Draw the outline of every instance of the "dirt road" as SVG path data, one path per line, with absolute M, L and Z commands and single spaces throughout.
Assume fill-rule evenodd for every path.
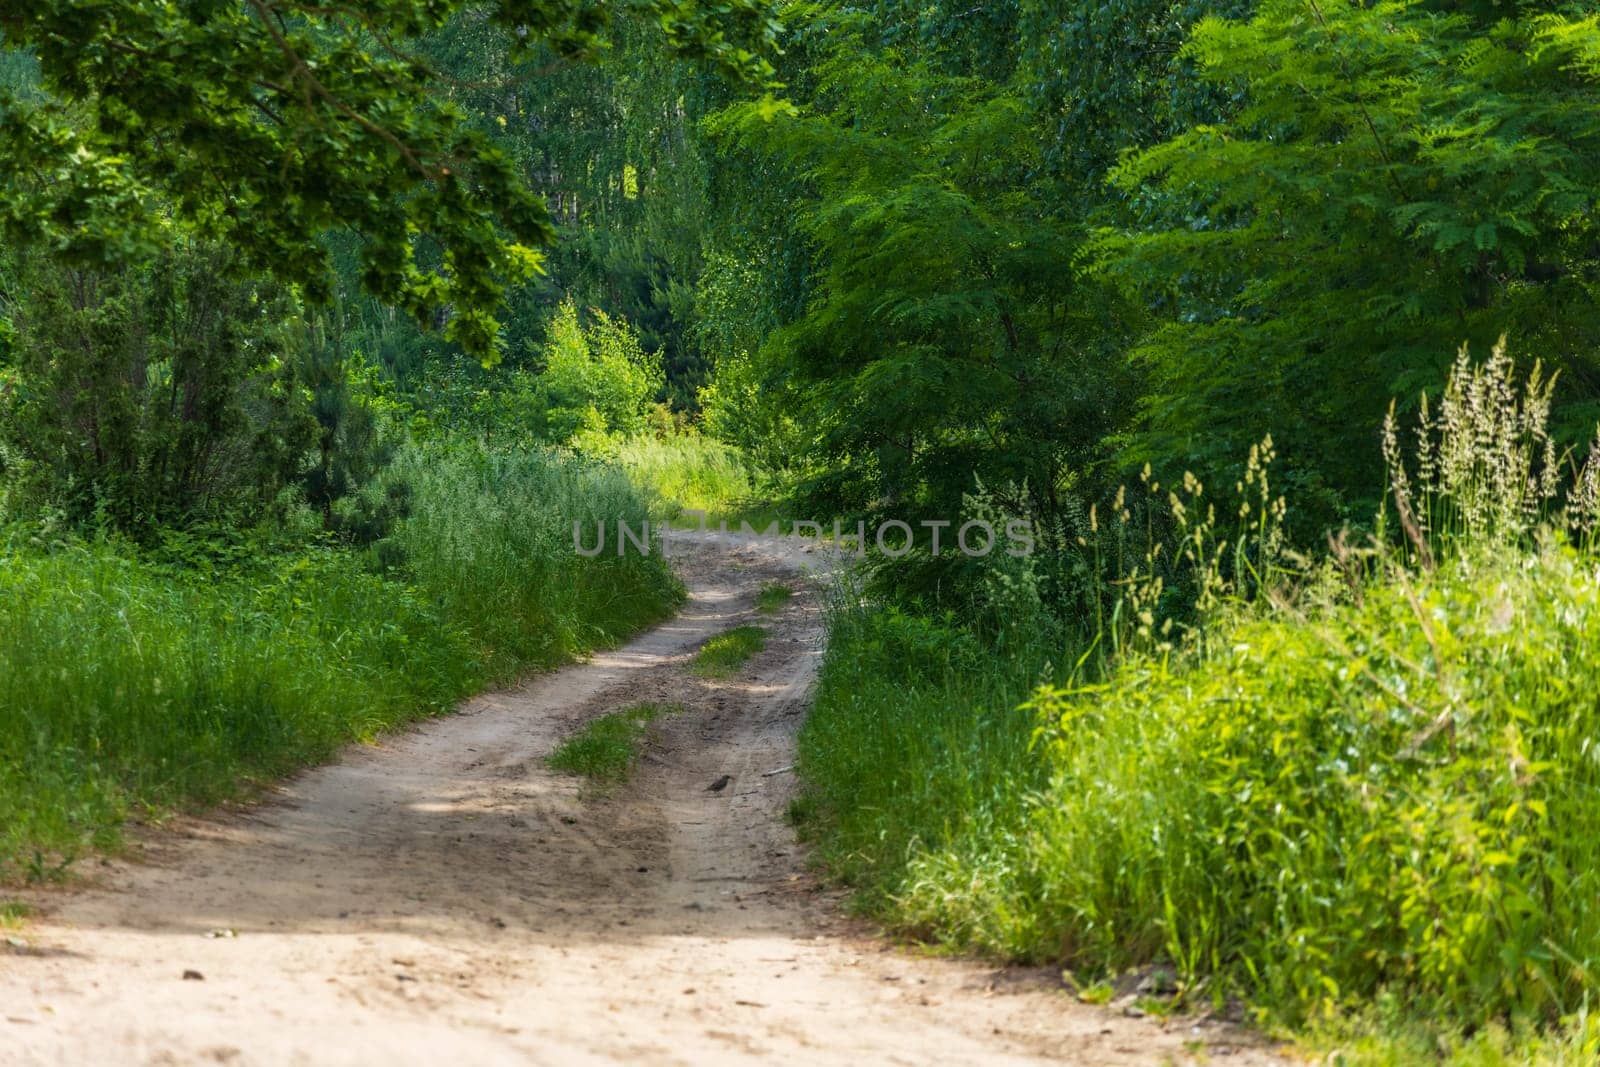
M 711 534 L 678 539 L 675 556 L 692 596 L 681 616 L 621 649 L 469 703 L 464 710 L 295 778 L 264 805 L 143 834 L 137 860 L 91 870 L 93 885 L 40 898 L 42 913 L 9 948 L 0 942 L 0 1063 L 119 1063 L 607 1063 L 698 1064 L 779 1060 L 800 1063 L 1183 1063 L 1203 1047 L 1213 1062 L 1267 1062 L 1268 1056 L 1225 1027 L 1129 1018 L 1001 971 L 892 949 L 840 916 L 837 897 L 817 890 L 782 815 L 793 788 L 793 742 L 822 646 L 819 589 L 803 573 L 812 556 L 789 544 L 744 542 Z M 682 701 L 687 711 L 659 722 L 634 781 L 603 799 L 544 766 L 543 756 L 587 718 L 644 699 Z M 733 681 L 703 681 L 683 669 L 694 649 L 713 633 L 755 618 L 756 589 L 777 578 L 801 591 L 775 618 L 768 647 Z M 732 780 L 720 793 L 706 787 L 725 774 Z

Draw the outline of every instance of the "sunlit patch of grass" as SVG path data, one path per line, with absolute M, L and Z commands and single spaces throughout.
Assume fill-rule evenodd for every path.
M 30 906 L 24 903 L 15 901 L 0 901 L 0 930 L 16 929 L 22 925 L 23 921 L 33 913 Z
M 1496 1019 L 1467 1031 L 1447 1026 L 1429 1025 L 1406 1019 L 1397 1002 L 1382 995 L 1366 1010 L 1315 1025 L 1294 1040 L 1305 1061 L 1337 1064 L 1341 1067 L 1404 1067 L 1426 1063 L 1447 1067 L 1576 1067 L 1594 1063 L 1600 1054 L 1600 1017 L 1582 1010 L 1558 1027 L 1543 1029 L 1523 1023 L 1511 1024 Z
M 746 661 L 766 646 L 766 629 L 756 625 L 743 625 L 713 637 L 704 644 L 696 656 L 691 668 L 693 672 L 704 677 L 722 678 L 734 675 Z
M 640 746 L 645 739 L 650 723 L 661 717 L 682 711 L 681 705 L 645 702 L 593 719 L 560 744 L 546 760 L 551 769 L 585 777 L 600 786 L 620 784 L 629 778 L 638 759 Z
M 775 613 L 793 597 L 793 590 L 781 583 L 773 581 L 764 583 L 757 596 L 756 605 L 759 611 L 770 614 Z
M 678 434 L 666 438 L 640 437 L 624 441 L 616 448 L 614 458 L 638 488 L 650 498 L 652 512 L 675 517 L 686 509 L 726 512 L 752 497 L 754 478 L 740 450 L 722 442 L 695 434 Z

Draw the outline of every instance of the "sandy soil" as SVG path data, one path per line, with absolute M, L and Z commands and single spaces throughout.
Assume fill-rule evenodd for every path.
M 674 554 L 692 597 L 680 616 L 620 649 L 471 702 L 458 714 L 364 748 L 286 783 L 265 804 L 140 834 L 134 861 L 101 864 L 90 885 L 35 898 L 41 916 L 0 948 L 0 1063 L 602 1063 L 701 1064 L 780 1060 L 805 1063 L 1266 1063 L 1274 1059 L 1262 1043 L 1217 1021 L 1141 1019 L 1076 1002 L 1043 976 L 936 958 L 888 945 L 842 914 L 838 896 L 818 888 L 782 815 L 796 784 L 788 768 L 823 639 L 815 556 L 787 542 L 751 542 L 712 533 L 676 537 Z M 605 798 L 545 768 L 542 757 L 583 720 L 642 699 L 682 701 L 687 712 L 658 723 L 635 780 Z M 734 680 L 704 681 L 683 670 L 691 653 L 713 633 L 753 619 L 756 589 L 777 577 L 801 592 L 773 619 L 768 647 Z M 732 782 L 718 793 L 706 787 L 726 774 Z

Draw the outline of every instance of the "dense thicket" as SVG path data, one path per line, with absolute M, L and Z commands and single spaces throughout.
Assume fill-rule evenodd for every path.
M 292 309 L 280 291 L 229 278 L 229 254 L 216 248 L 187 245 L 170 250 L 149 267 L 72 268 L 35 253 L 22 257 L 10 280 L 8 362 L 14 383 L 0 397 L 0 449 L 14 490 L 40 496 L 76 521 L 99 515 L 125 527 L 226 514 L 249 523 L 297 476 L 316 429 L 309 405 L 296 387 Z
M 1302 531 L 1368 513 L 1382 483 L 1374 449 L 1348 447 L 1352 434 L 1366 439 L 1389 397 L 1437 390 L 1459 342 L 1488 346 L 1502 332 L 1563 372 L 1555 425 L 1565 443 L 1585 437 L 1595 414 L 1598 31 L 1583 4 L 1468 5 L 1266 2 L 1258 5 L 1111 3 L 842 8 L 801 4 L 787 10 L 792 37 L 782 68 L 798 110 L 770 120 L 739 104 L 707 126 L 731 175 L 717 181 L 721 207 L 765 215 L 755 257 L 773 324 L 729 357 L 735 378 L 757 376 L 774 405 L 806 408 L 813 484 L 832 505 L 863 510 L 888 499 L 951 510 L 975 482 L 1028 484 L 1008 504 L 1053 519 L 1073 496 L 1149 461 L 1159 472 L 1234 476 L 1250 441 L 1274 433 Z M 808 253 L 797 271 L 785 257 L 798 243 Z M 747 410 L 731 420 L 760 425 L 772 419 Z

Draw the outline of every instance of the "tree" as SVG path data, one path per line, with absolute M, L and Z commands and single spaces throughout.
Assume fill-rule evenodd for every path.
M 812 254 L 802 310 L 768 336 L 755 362 L 789 381 L 784 397 L 803 396 L 817 454 L 831 466 L 811 487 L 828 504 L 849 510 L 894 504 L 954 515 L 978 478 L 994 488 L 1017 487 L 1008 506 L 1045 515 L 1057 511 L 1117 421 L 1127 380 L 1114 359 L 1130 312 L 1110 290 L 1073 269 L 1084 233 L 1056 199 L 1059 188 L 1044 179 L 1028 108 L 1009 85 L 943 71 L 944 61 L 873 48 L 859 16 L 826 11 L 801 33 L 814 46 L 809 99 L 795 115 L 767 119 L 750 106 L 736 106 L 717 118 L 713 130 L 728 143 L 778 160 L 793 184 L 792 212 Z
M 45 243 L 87 267 L 147 257 L 171 239 L 167 205 L 201 234 L 235 244 L 245 265 L 303 285 L 314 300 L 331 293 L 325 232 L 346 226 L 361 234 L 361 280 L 368 291 L 428 324 L 448 308 L 446 334 L 485 360 L 497 353 L 495 313 L 509 284 L 532 276 L 553 233 L 549 212 L 507 155 L 440 90 L 450 77 L 420 56 L 419 43 L 449 20 L 480 7 L 465 0 L 372 0 L 331 6 L 302 0 L 122 0 L 32 0 L 0 7 L 0 45 L 33 53 L 49 98 L 31 103 L 15 92 L 0 93 L 0 225 L 12 240 Z M 765 57 L 778 30 L 765 1 L 632 0 L 629 7 L 653 21 L 671 48 L 748 84 L 765 84 L 771 69 Z M 609 7 L 598 0 L 496 0 L 482 9 L 511 55 L 565 62 L 592 58 L 605 49 Z
M 1193 26 L 1207 16 L 1244 17 L 1256 6 L 1252 0 L 1029 0 L 1020 5 L 1018 35 L 1021 54 L 1018 86 L 1037 118 L 1046 163 L 1055 174 L 1079 184 L 1089 212 L 1119 198 L 1099 185 L 1123 151 L 1147 147 L 1196 123 L 1219 121 L 1228 110 L 1233 94 L 1196 78 L 1193 60 L 1180 52 Z
M 1502 332 L 1562 372 L 1573 397 L 1592 398 L 1600 385 L 1600 302 L 1600 24 L 1565 4 L 1441 5 L 1412 0 L 1267 0 L 1250 21 L 1205 20 L 1184 50 L 1208 83 L 1241 94 L 1246 103 L 1230 121 L 1197 125 L 1123 162 L 1113 179 L 1132 202 L 1132 222 L 1102 236 L 1099 262 L 1164 320 L 1133 352 L 1151 380 L 1128 456 L 1133 460 L 1225 471 L 1264 430 L 1278 440 L 1296 503 L 1321 521 L 1382 491 L 1371 438 L 1388 400 L 1440 387 L 1460 342 L 1486 350 Z M 1591 434 L 1597 409 L 1587 398 L 1564 408 L 1569 438 Z
M 543 353 L 543 365 L 539 380 L 547 397 L 549 433 L 553 440 L 565 442 L 584 432 L 602 436 L 637 432 L 644 427 L 646 409 L 664 382 L 660 357 L 643 352 L 636 333 L 627 323 L 592 309 L 592 320 L 585 328 L 572 301 L 563 302 L 555 317 Z
M 360 350 L 349 345 L 336 320 L 331 323 L 317 316 L 306 316 L 292 352 L 292 370 L 309 399 L 309 409 L 317 424 L 311 459 L 298 478 L 307 504 L 320 514 L 324 528 L 358 544 L 370 544 L 388 533 L 394 519 L 404 516 L 410 491 L 406 482 L 394 478 L 384 484 L 382 494 L 362 492 L 378 483 L 380 475 L 393 459 L 400 441 L 388 421 L 382 417 L 369 380 L 374 371 Z

